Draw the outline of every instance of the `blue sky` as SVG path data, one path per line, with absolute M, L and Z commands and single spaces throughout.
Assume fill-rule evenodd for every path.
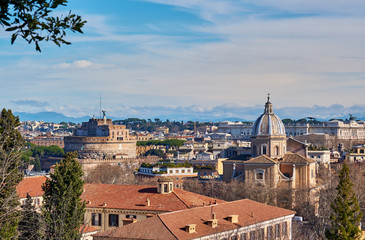
M 108 115 L 124 118 L 164 116 L 169 119 L 180 118 L 182 113 L 189 117 L 189 111 L 209 117 L 224 116 L 254 120 L 255 111 L 249 110 L 263 108 L 267 93 L 271 92 L 272 100 L 276 109 L 295 109 L 301 107 L 313 110 L 313 115 L 327 117 L 350 113 L 365 115 L 364 95 L 365 85 L 365 0 L 332 1 L 296 0 L 258 0 L 254 1 L 236 0 L 147 0 L 143 1 L 115 0 L 102 1 L 90 0 L 70 0 L 68 6 L 57 10 L 59 14 L 71 9 L 88 21 L 83 35 L 69 33 L 67 37 L 73 44 L 59 48 L 49 43 L 41 43 L 42 53 L 38 53 L 20 38 L 11 46 L 9 35 L 0 29 L 0 81 L 2 88 L 0 102 L 3 107 L 10 108 L 17 112 L 55 111 L 70 116 L 99 115 L 99 93 Z M 301 111 L 293 111 L 299 119 Z

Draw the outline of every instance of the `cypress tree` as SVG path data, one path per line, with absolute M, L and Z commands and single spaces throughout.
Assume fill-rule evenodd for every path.
M 41 239 L 40 228 L 41 230 L 40 214 L 36 212 L 34 205 L 32 204 L 33 202 L 32 198 L 28 194 L 23 207 L 21 215 L 21 219 L 20 219 L 18 228 L 19 236 L 19 240 L 37 240 Z
M 10 110 L 2 109 L 0 117 L 0 239 L 12 239 L 17 236 L 17 227 L 19 219 L 19 212 L 17 208 L 19 201 L 16 191 L 16 187 L 23 177 L 22 170 L 21 172 L 22 164 L 21 156 L 22 154 L 21 149 L 24 143 L 24 141 L 20 133 L 16 128 L 20 125 L 19 118 L 14 116 Z
M 337 187 L 337 194 L 336 198 L 332 201 L 331 206 L 333 212 L 330 217 L 331 219 L 331 228 L 326 231 L 325 236 L 330 240 L 350 240 L 359 239 L 361 235 L 361 229 L 359 228 L 362 215 L 355 193 L 352 188 L 353 184 L 351 182 L 349 175 L 349 170 L 348 165 L 344 164 L 339 174 L 339 183 Z
M 77 159 L 77 154 L 73 153 L 67 153 L 64 159 L 56 165 L 54 173 L 50 175 L 50 179 L 46 181 L 43 187 L 44 193 L 44 206 L 42 210 L 46 227 L 46 232 L 45 234 L 47 239 L 64 239 L 69 240 L 80 239 L 80 228 L 83 220 L 85 209 L 85 203 L 80 199 L 83 192 L 83 182 L 82 177 L 83 173 L 80 165 Z

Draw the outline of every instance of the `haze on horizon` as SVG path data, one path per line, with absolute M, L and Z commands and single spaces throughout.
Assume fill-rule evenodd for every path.
M 21 39 L 10 45 L 10 35 L 0 28 L 0 82 L 2 86 L 1 105 L 16 112 L 33 112 L 50 111 L 59 112 L 69 116 L 90 116 L 99 114 L 99 94 L 102 93 L 103 105 L 109 115 L 131 117 L 149 113 L 157 116 L 170 114 L 172 119 L 183 110 L 188 114 L 190 108 L 196 115 L 206 113 L 233 116 L 251 120 L 257 109 L 261 109 L 266 100 L 266 94 L 270 91 L 275 109 L 291 109 L 299 114 L 302 108 L 314 110 L 313 115 L 335 116 L 339 112 L 343 115 L 353 113 L 365 116 L 364 94 L 365 86 L 365 41 L 365 2 L 360 0 L 336 1 L 290 0 L 259 0 L 254 2 L 233 0 L 222 1 L 214 0 L 108 0 L 107 3 L 94 0 L 70 0 L 68 6 L 60 10 L 67 11 L 71 9 L 88 21 L 83 35 L 70 33 L 67 38 L 73 45 L 59 48 L 51 44 L 42 43 L 42 53 L 38 53 Z

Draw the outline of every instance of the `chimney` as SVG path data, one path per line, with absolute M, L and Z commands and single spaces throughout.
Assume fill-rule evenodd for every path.
M 240 215 L 228 215 L 227 219 L 228 219 L 229 222 L 234 223 L 238 223 L 238 216 Z
M 254 214 L 252 210 L 251 213 L 251 217 L 254 217 Z
M 91 204 L 91 200 L 89 200 L 88 199 L 87 204 Z
M 103 202 L 102 206 L 104 206 L 104 207 L 108 205 L 104 202 Z
M 196 224 L 187 224 L 189 225 L 185 225 L 185 228 L 186 232 L 191 233 L 195 233 L 196 231 Z
M 211 227 L 212 228 L 217 228 L 218 226 L 218 219 L 210 219 L 207 221 L 207 225 Z
M 212 212 L 212 219 L 216 219 L 216 213 Z
M 147 197 L 146 202 L 146 206 L 150 206 L 150 201 Z

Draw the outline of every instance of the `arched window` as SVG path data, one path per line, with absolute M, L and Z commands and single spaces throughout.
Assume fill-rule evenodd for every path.
M 275 146 L 275 155 L 278 156 L 279 154 L 279 146 Z
M 267 146 L 268 145 L 264 144 L 262 145 L 261 146 L 261 154 L 264 155 L 265 154 L 266 156 L 267 152 Z

